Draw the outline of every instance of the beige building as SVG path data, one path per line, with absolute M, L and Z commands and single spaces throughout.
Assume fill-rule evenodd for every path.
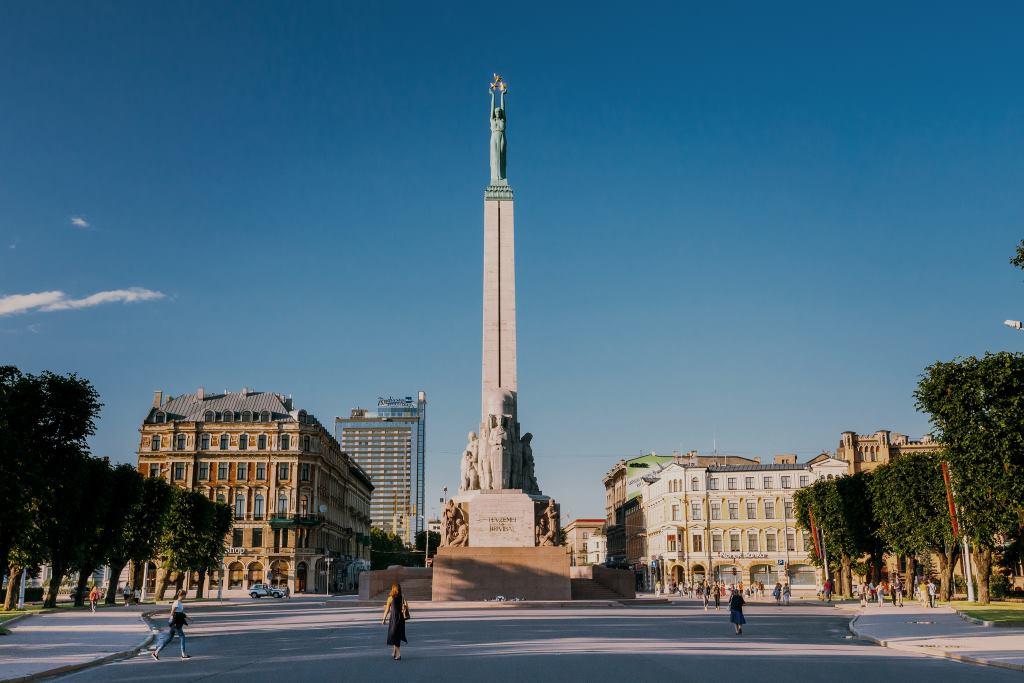
M 326 592 L 329 578 L 331 590 L 354 589 L 358 573 L 369 566 L 371 482 L 366 474 L 346 455 L 332 435 L 309 412 L 295 408 L 290 396 L 246 390 L 208 395 L 201 387 L 197 392 L 173 397 L 158 391 L 139 431 L 138 469 L 144 476 L 161 477 L 175 485 L 194 490 L 232 507 L 235 520 L 223 567 L 211 573 L 211 590 L 218 590 L 221 576 L 226 573 L 225 592 L 243 594 L 251 584 L 264 582 L 287 587 L 293 592 Z
M 904 454 L 931 453 L 940 449 L 940 444 L 929 434 L 916 441 L 912 440 L 906 435 L 886 430 L 881 430 L 869 435 L 860 435 L 850 431 L 842 431 L 839 445 L 834 456 L 848 464 L 848 473 L 852 474 L 863 471 L 870 471 Z
M 642 559 L 646 569 L 648 586 L 658 579 L 663 585 L 708 580 L 736 584 L 789 582 L 795 591 L 814 591 L 822 582 L 821 571 L 810 563 L 809 552 L 813 542 L 810 535 L 797 527 L 793 507 L 793 493 L 823 477 L 837 477 L 846 474 L 846 463 L 832 458 L 817 458 L 811 463 L 800 464 L 791 456 L 777 456 L 772 464 L 705 465 L 676 462 L 664 465 L 644 479 L 642 497 L 646 527 L 646 551 Z
M 595 557 L 599 557 L 600 553 L 594 553 L 595 549 L 600 549 L 603 544 L 603 538 L 602 529 L 605 523 L 603 518 L 586 519 L 582 518 L 572 521 L 563 528 L 565 534 L 566 546 L 571 556 L 571 565 L 576 566 L 582 566 L 592 564 L 601 564 L 604 560 L 603 556 L 597 561 L 593 561 Z

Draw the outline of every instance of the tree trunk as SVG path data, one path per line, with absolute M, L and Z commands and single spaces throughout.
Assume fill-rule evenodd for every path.
M 16 607 L 16 596 L 19 590 L 22 569 L 16 566 L 12 566 L 8 574 L 8 585 L 3 608 L 4 611 L 10 611 Z
M 973 557 L 976 571 L 976 577 L 978 604 L 982 605 L 986 605 L 990 603 L 989 580 L 991 570 L 993 553 L 991 549 L 976 547 Z
M 51 564 L 51 576 L 49 581 L 47 594 L 44 601 L 43 608 L 55 608 L 57 604 L 57 599 L 59 592 L 61 583 L 64 577 L 65 570 L 65 566 L 61 564 Z
M 164 596 L 166 592 L 171 575 L 171 570 L 169 565 L 166 565 L 163 569 L 157 583 L 155 600 L 160 601 L 164 600 Z
M 937 553 L 940 564 L 940 599 L 947 602 L 951 600 L 955 591 L 955 587 L 954 576 L 959 553 L 959 545 L 955 543 L 949 543 L 943 550 L 943 552 Z
M 123 570 L 126 563 L 121 563 L 119 566 L 110 566 L 110 577 L 108 583 L 107 591 L 105 599 L 105 603 L 109 605 L 115 605 L 116 601 L 119 578 Z
M 208 569 L 204 568 L 199 571 L 195 597 L 200 600 L 203 596 L 205 585 L 207 570 Z
M 841 579 L 842 583 L 840 590 L 844 598 L 852 598 L 852 558 L 846 554 L 842 554 L 841 561 L 842 572 Z
M 79 575 L 74 596 L 74 603 L 75 607 L 83 607 L 87 593 L 87 584 L 96 567 L 91 566 L 79 572 Z

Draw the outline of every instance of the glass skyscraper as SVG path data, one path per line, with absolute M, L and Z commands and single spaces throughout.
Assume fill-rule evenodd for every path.
M 417 398 L 378 397 L 376 413 L 363 408 L 354 408 L 348 418 L 336 417 L 336 437 L 342 448 L 368 475 L 374 486 L 371 503 L 371 518 L 373 526 L 399 536 L 410 545 L 414 543 L 416 534 L 425 528 L 424 486 L 425 466 L 425 392 L 419 391 Z

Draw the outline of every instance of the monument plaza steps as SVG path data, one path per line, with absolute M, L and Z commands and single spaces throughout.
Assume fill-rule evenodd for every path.
M 617 601 L 623 597 L 619 595 L 614 591 L 598 583 L 592 579 L 581 579 L 573 578 L 571 581 L 571 594 L 572 600 L 608 600 Z
M 535 601 L 571 601 L 571 586 L 569 576 L 569 556 L 561 546 L 511 547 L 475 546 L 454 547 L 441 547 L 434 558 L 432 596 L 433 601 L 478 601 L 493 600 L 499 596 L 509 600 L 517 599 Z

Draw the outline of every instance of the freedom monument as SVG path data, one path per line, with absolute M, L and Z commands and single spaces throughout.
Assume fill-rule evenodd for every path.
M 447 501 L 443 510 L 442 542 L 433 564 L 432 600 L 484 600 L 500 596 L 533 600 L 570 600 L 569 554 L 559 544 L 560 529 L 559 508 L 553 499 L 542 494 L 535 475 L 531 433 L 522 434 L 518 418 L 514 228 L 514 194 L 507 177 L 506 109 L 507 83 L 496 73 L 490 87 L 490 182 L 484 192 L 483 323 L 481 420 L 477 432 L 470 432 L 461 461 L 459 494 Z

